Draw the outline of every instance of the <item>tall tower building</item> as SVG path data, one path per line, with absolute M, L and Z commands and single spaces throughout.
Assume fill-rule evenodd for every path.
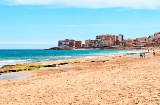
M 121 34 L 119 34 L 119 37 L 122 42 L 124 40 L 124 36 Z

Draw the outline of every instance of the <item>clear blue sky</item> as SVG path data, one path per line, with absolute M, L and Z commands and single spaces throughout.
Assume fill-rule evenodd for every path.
M 139 0 L 131 1 L 123 0 L 119 1 L 113 0 L 78 0 L 76 1 L 70 0 L 13 0 L 1 0 L 0 3 L 0 49 L 40 49 L 49 48 L 57 45 L 58 40 L 66 39 L 66 38 L 78 40 L 83 40 L 83 44 L 85 39 L 95 39 L 95 35 L 108 34 L 123 34 L 125 39 L 129 38 L 133 38 L 152 35 L 156 32 L 160 32 L 160 9 L 159 7 L 160 1 L 156 0 L 148 1 L 144 0 L 138 1 Z

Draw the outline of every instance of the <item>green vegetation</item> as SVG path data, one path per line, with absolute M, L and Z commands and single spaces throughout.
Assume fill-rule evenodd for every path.
M 23 67 L 19 68 L 21 67 L 13 68 L 12 67 L 6 70 L 2 71 L 0 71 L 0 73 L 4 73 L 15 72 L 23 71 L 32 70 L 37 70 L 42 66 L 27 66 L 25 67 L 21 68 Z
M 38 70 L 42 67 L 56 67 L 60 65 L 64 65 L 69 63 L 65 62 L 63 63 L 56 64 L 44 65 L 24 65 L 20 64 L 9 66 L 8 65 L 3 67 L 4 68 L 0 71 L 0 75 L 3 73 L 17 72 L 21 71 L 25 71 Z

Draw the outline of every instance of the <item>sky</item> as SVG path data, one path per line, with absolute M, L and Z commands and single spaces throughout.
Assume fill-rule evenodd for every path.
M 121 1 L 115 0 L 0 0 L 0 49 L 44 49 L 57 46 L 58 40 L 69 39 L 81 40 L 84 43 L 88 39 L 95 39 L 96 35 L 111 34 L 123 34 L 125 39 L 131 38 L 144 37 L 142 36 L 148 37 L 148 36 L 160 31 L 160 0 L 119 0 Z

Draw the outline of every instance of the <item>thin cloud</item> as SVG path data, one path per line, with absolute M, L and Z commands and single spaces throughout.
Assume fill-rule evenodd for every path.
M 80 27 L 136 27 L 134 28 L 138 27 L 136 28 L 140 27 L 142 28 L 145 27 L 160 27 L 160 25 L 154 24 L 140 24 L 142 25 L 136 24 L 67 24 L 65 25 L 59 25 L 62 27 L 74 27 L 72 28 L 77 27 L 75 28 Z
M 4 41 L 2 42 L 0 42 L 0 44 L 31 44 L 38 45 L 51 44 L 55 44 L 57 43 L 51 42 L 9 42 L 5 41 L 7 42 Z
M 85 8 L 102 8 L 119 7 L 129 8 L 144 9 L 155 9 L 159 8 L 160 4 L 160 0 L 146 0 L 148 1 L 144 0 L 2 0 L 1 4 L 5 4 L 3 3 L 10 5 L 8 4 L 13 5 L 54 5 L 62 7 L 62 6 L 64 7 L 68 7 Z

